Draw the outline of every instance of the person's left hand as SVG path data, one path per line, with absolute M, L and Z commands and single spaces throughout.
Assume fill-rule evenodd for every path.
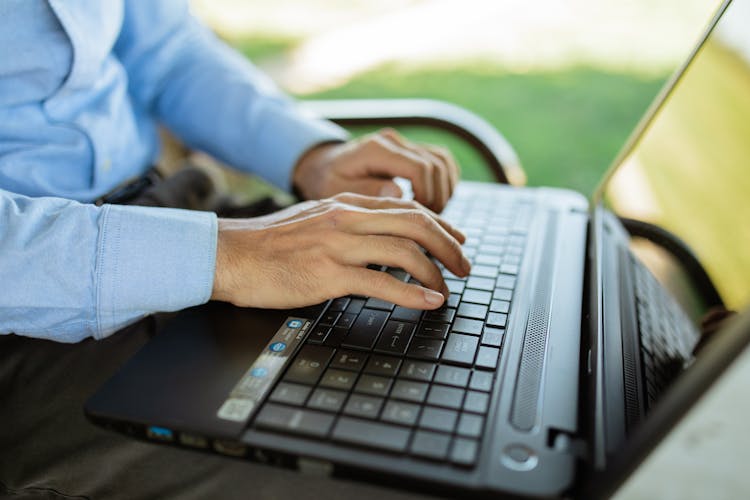
M 441 147 L 410 142 L 391 129 L 385 129 L 376 133 L 344 143 L 324 144 L 312 149 L 299 160 L 293 175 L 293 184 L 305 199 L 323 199 L 345 191 L 373 196 L 400 197 L 403 193 L 393 180 L 394 177 L 402 177 L 411 181 L 415 200 L 436 212 L 442 211 L 451 195 L 459 178 L 459 169 L 449 150 Z

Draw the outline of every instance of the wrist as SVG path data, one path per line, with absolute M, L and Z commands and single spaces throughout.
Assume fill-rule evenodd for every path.
M 301 199 L 313 199 L 323 197 L 321 186 L 323 182 L 325 167 L 329 162 L 331 154 L 336 147 L 343 143 L 341 141 L 329 141 L 317 145 L 307 150 L 298 160 L 293 170 L 292 177 L 292 189 L 295 195 Z

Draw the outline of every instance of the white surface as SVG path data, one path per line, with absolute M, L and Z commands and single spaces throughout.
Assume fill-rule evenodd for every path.
M 750 470 L 747 465 L 750 460 L 750 359 L 750 351 L 746 351 L 650 457 L 615 496 L 616 500 L 650 499 L 669 500 L 718 499 L 739 499 L 750 498 Z

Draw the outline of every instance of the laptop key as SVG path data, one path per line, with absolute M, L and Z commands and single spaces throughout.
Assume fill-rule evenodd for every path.
M 467 386 L 471 372 L 469 369 L 446 365 L 440 365 L 437 370 L 434 381 L 438 383 L 463 388 Z
M 276 387 L 270 396 L 269 399 L 274 402 L 298 406 L 303 405 L 307 397 L 311 391 L 311 387 L 292 383 L 281 382 Z
M 381 416 L 381 420 L 400 425 L 411 426 L 415 425 L 421 408 L 420 405 L 398 401 L 390 400 L 386 403 Z
M 339 347 L 348 333 L 348 328 L 336 327 L 332 328 L 330 332 L 324 341 L 324 345 L 331 347 Z
M 403 380 L 397 380 L 393 387 L 391 394 L 392 398 L 421 403 L 425 400 L 427 394 L 428 386 L 427 384 L 419 382 Z
M 355 392 L 378 396 L 386 396 L 391 386 L 392 380 L 388 378 L 365 374 L 358 381 L 355 387 Z
M 416 337 L 415 336 L 407 352 L 407 356 L 414 358 L 429 360 L 437 360 L 440 356 L 444 342 L 440 340 Z
M 365 307 L 373 309 L 379 309 L 388 311 L 392 311 L 395 306 L 393 303 L 385 301 L 381 299 L 371 297 L 366 301 Z
M 429 406 L 424 408 L 419 421 L 419 427 L 448 433 L 452 432 L 456 422 L 458 413 L 453 410 L 430 407 Z
M 467 289 L 464 293 L 462 298 L 462 302 L 465 303 L 467 302 L 472 303 L 484 305 L 490 305 L 492 298 L 492 294 L 488 291 L 481 290 Z
M 498 276 L 496 284 L 497 288 L 506 289 L 510 289 L 510 290 L 514 289 L 516 280 L 514 276 L 502 274 Z
M 497 313 L 489 313 L 486 320 L 486 324 L 490 326 L 500 327 L 505 328 L 507 323 L 507 314 Z
M 495 370 L 497 367 L 499 355 L 499 349 L 495 347 L 484 346 L 480 346 L 476 357 L 475 366 L 480 369 Z
M 448 323 L 452 322 L 456 314 L 456 310 L 452 308 L 442 306 L 435 310 L 429 310 L 424 313 L 424 320 L 427 321 L 439 322 L 444 323 Z
M 477 304 L 467 303 L 463 303 L 459 306 L 458 313 L 457 311 L 458 316 L 476 319 L 480 320 L 484 320 L 487 315 L 488 310 L 487 306 Z
M 348 390 L 352 388 L 356 379 L 357 374 L 353 372 L 330 368 L 325 372 L 319 386 L 337 389 Z
M 475 264 L 471 270 L 471 276 L 475 276 L 489 278 L 494 278 L 498 273 L 497 266 L 492 266 L 479 264 Z
M 493 299 L 508 301 L 510 301 L 512 297 L 512 290 L 508 289 L 501 288 L 497 288 L 493 293 Z
M 307 339 L 307 343 L 316 344 L 322 344 L 325 340 L 330 332 L 331 328 L 323 325 L 319 325 L 308 335 Z
M 473 276 L 470 276 L 466 283 L 467 288 L 472 289 L 476 289 L 481 290 L 490 291 L 494 290 L 495 286 L 495 278 L 489 278 Z
M 444 305 L 448 307 L 455 308 L 457 308 L 461 298 L 461 295 L 456 293 L 450 293 L 449 296 Z
M 368 355 L 361 352 L 341 349 L 342 350 L 338 350 L 332 361 L 330 366 L 333 368 L 338 368 L 356 371 L 361 371 L 364 366 Z
M 458 317 L 452 327 L 452 332 L 464 333 L 479 336 L 482 332 L 484 323 L 482 321 L 473 319 Z
M 481 437 L 484 418 L 479 415 L 468 413 L 462 413 L 460 416 L 456 432 L 461 436 L 472 437 Z
M 495 328 L 489 327 L 485 327 L 481 339 L 481 344 L 496 347 L 500 347 L 502 343 L 505 331 L 506 330 Z
M 319 437 L 325 437 L 328 433 L 334 421 L 335 417 L 329 414 L 305 409 L 292 408 L 271 403 L 267 403 L 262 408 L 255 420 L 255 426 L 259 428 L 293 433 Z
M 481 253 L 476 255 L 474 260 L 476 265 L 477 264 L 491 266 L 500 266 L 502 258 L 500 255 L 485 254 Z
M 349 398 L 344 408 L 343 413 L 352 416 L 374 419 L 377 418 L 383 403 L 383 398 L 353 394 Z
M 350 313 L 343 313 L 339 318 L 336 324 L 337 327 L 349 329 L 352 325 L 356 319 L 357 315 Z
M 332 438 L 336 441 L 357 445 L 364 446 L 395 452 L 402 452 L 406 450 L 411 431 L 402 427 L 377 422 L 373 422 L 347 417 L 341 417 L 336 424 L 333 430 Z
M 437 385 L 433 385 L 430 390 L 427 400 L 427 403 L 434 406 L 438 406 L 456 409 L 460 409 L 464 396 L 464 392 L 462 389 Z
M 492 389 L 493 374 L 489 372 L 474 371 L 472 374 L 470 383 L 468 388 L 481 391 L 488 392 Z
M 476 440 L 460 438 L 456 438 L 454 441 L 453 446 L 451 450 L 450 457 L 451 462 L 460 466 L 473 466 L 476 462 L 478 451 L 478 443 Z
M 322 388 L 318 388 L 312 394 L 307 404 L 307 407 L 332 412 L 338 412 L 341 408 L 347 396 L 346 392 L 335 390 Z
M 419 321 L 422 315 L 423 311 L 416 309 L 411 309 L 400 306 L 396 306 L 391 315 L 391 319 L 394 320 L 411 322 L 415 323 Z
M 464 281 L 455 280 L 449 279 L 445 279 L 446 285 L 451 293 L 455 293 L 458 294 L 463 293 L 465 286 L 466 286 Z
M 388 313 L 384 311 L 369 309 L 363 309 L 356 321 L 342 343 L 344 347 L 365 349 L 369 350 L 374 346 L 375 342 L 388 317 Z
M 443 340 L 446 337 L 450 326 L 449 324 L 430 321 L 423 321 L 417 330 L 417 336 Z
M 354 314 L 359 314 L 363 308 L 365 304 L 365 299 L 360 299 L 352 298 L 348 306 L 346 308 L 344 312 Z
M 285 381 L 313 385 L 316 383 L 325 369 L 334 353 L 333 349 L 326 347 L 314 345 L 305 345 L 296 357 L 284 378 Z
M 322 317 L 319 322 L 320 325 L 326 325 L 330 326 L 335 324 L 339 317 L 340 313 L 333 311 L 328 310 Z
M 437 460 L 444 460 L 448 455 L 448 450 L 450 443 L 450 436 L 445 434 L 441 434 L 433 432 L 420 430 L 416 432 L 410 448 L 410 452 L 415 455 L 425 458 Z
M 329 311 L 335 311 L 340 312 L 344 311 L 349 304 L 351 298 L 345 297 L 339 297 L 341 298 L 334 299 L 331 303 L 329 307 Z
M 387 353 L 403 355 L 406 351 L 408 345 L 415 330 L 415 325 L 411 323 L 399 321 L 388 321 L 375 347 L 375 351 Z
M 482 392 L 468 391 L 463 406 L 464 411 L 483 414 L 487 412 L 489 401 L 489 395 Z
M 428 382 L 432 380 L 433 375 L 437 366 L 433 363 L 410 360 L 406 360 L 400 374 L 401 377 L 415 380 Z
M 400 359 L 388 356 L 372 355 L 365 369 L 366 373 L 388 377 L 394 377 L 396 374 L 401 363 Z
M 503 313 L 509 313 L 510 304 L 508 300 L 493 300 L 490 304 L 490 311 L 494 312 Z
M 471 366 L 473 363 L 478 344 L 478 338 L 473 336 L 454 333 L 450 333 L 441 360 L 460 365 Z

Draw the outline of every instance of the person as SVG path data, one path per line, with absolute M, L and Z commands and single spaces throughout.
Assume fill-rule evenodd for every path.
M 421 249 L 425 249 L 455 275 L 466 276 L 471 265 L 460 249 L 464 236 L 439 216 L 458 180 L 458 167 L 446 149 L 411 143 L 390 129 L 352 141 L 341 128 L 304 114 L 247 61 L 225 45 L 190 14 L 186 0 L 135 1 L 3 0 L 0 4 L 0 284 L 0 398 L 0 493 L 20 498 L 86 496 L 229 498 L 237 489 L 226 484 L 250 484 L 268 473 L 207 457 L 132 442 L 88 425 L 80 414 L 84 399 L 154 332 L 145 317 L 160 311 L 174 311 L 215 299 L 245 306 L 284 308 L 312 304 L 347 294 L 368 295 L 412 308 L 440 308 L 448 293 L 439 268 Z M 157 126 L 164 126 L 190 147 L 207 152 L 242 171 L 258 173 L 282 189 L 294 189 L 308 201 L 256 218 L 227 219 L 206 211 L 161 207 L 122 198 L 121 193 L 146 184 L 159 151 Z M 406 283 L 367 267 L 371 263 L 405 268 L 419 283 Z M 401 200 L 395 176 L 411 180 L 416 201 Z M 282 476 L 271 496 L 300 485 L 300 480 Z

